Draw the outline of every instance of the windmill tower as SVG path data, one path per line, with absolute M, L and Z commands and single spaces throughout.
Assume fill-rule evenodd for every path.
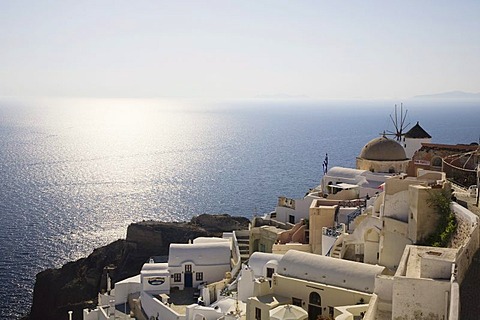
M 431 137 L 420 125 L 418 121 L 417 121 L 416 125 L 411 128 L 408 132 L 406 132 L 403 138 L 403 145 L 405 149 L 406 155 L 408 158 L 412 158 L 416 151 L 422 147 L 422 143 L 431 143 Z

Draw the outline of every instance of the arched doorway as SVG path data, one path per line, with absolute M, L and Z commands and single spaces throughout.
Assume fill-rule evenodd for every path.
M 311 292 L 309 296 L 309 300 L 308 313 L 309 320 L 317 320 L 317 317 L 321 315 L 322 314 L 321 299 L 320 295 L 316 292 Z

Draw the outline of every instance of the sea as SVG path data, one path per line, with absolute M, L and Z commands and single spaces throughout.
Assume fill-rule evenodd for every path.
M 419 123 L 432 137 L 432 142 L 450 144 L 480 142 L 480 101 L 407 99 L 403 101 L 369 100 L 250 99 L 246 100 L 157 99 L 15 98 L 0 98 L 0 318 L 17 319 L 30 311 L 35 275 L 46 268 L 57 268 L 68 262 L 87 256 L 95 248 L 125 237 L 128 224 L 144 220 L 183 221 L 202 213 L 226 213 L 250 218 L 274 210 L 278 196 L 298 198 L 320 183 L 322 176 L 322 165 L 328 153 L 329 166 L 355 167 L 355 158 L 367 142 L 385 132 L 396 131 L 392 121 L 404 117 L 404 125 Z

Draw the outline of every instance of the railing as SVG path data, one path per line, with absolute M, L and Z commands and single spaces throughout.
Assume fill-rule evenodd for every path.
M 341 224 L 336 227 L 332 228 L 323 228 L 322 230 L 322 234 L 326 236 L 335 237 L 335 238 L 340 236 L 344 231 L 344 226 L 345 225 Z
M 335 246 L 336 242 L 334 242 L 328 251 L 325 256 L 329 256 L 330 257 L 331 256 L 331 252 L 332 250 Z
M 338 205 L 341 207 L 366 207 L 366 199 L 357 199 L 355 200 L 343 200 L 338 202 Z
M 347 215 L 347 227 L 349 226 L 351 222 L 355 220 L 358 216 L 362 214 L 362 211 L 360 207 L 358 209 Z
M 343 242 L 345 237 L 344 234 L 341 234 L 341 235 L 337 237 L 335 241 L 329 249 L 327 253 L 326 252 L 326 256 L 330 256 L 331 257 L 332 250 L 341 244 L 342 244 L 340 256 L 343 257 L 344 249 Z

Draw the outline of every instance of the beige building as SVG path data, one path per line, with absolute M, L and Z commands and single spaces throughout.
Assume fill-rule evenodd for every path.
M 282 304 L 292 304 L 300 307 L 307 311 L 310 319 L 315 320 L 321 315 L 334 317 L 337 307 L 341 306 L 364 305 L 362 309 L 366 311 L 367 305 L 374 290 L 376 278 L 386 269 L 381 266 L 377 266 L 336 259 L 319 255 L 291 250 L 285 254 L 278 264 L 277 271 L 273 276 L 271 286 L 263 282 L 264 289 L 261 295 L 248 298 L 246 313 L 247 319 L 269 319 L 270 310 Z
M 360 216 L 356 220 L 357 225 L 352 233 L 345 235 L 334 243 L 333 247 L 341 247 L 342 258 L 360 261 L 372 264 L 380 264 L 392 270 L 396 270 L 406 245 L 418 243 L 422 243 L 435 230 L 437 215 L 434 208 L 428 204 L 432 193 L 450 189 L 450 185 L 446 182 L 443 173 L 428 173 L 418 178 L 398 176 L 387 180 L 384 187 L 384 192 L 377 197 L 372 205 Z

